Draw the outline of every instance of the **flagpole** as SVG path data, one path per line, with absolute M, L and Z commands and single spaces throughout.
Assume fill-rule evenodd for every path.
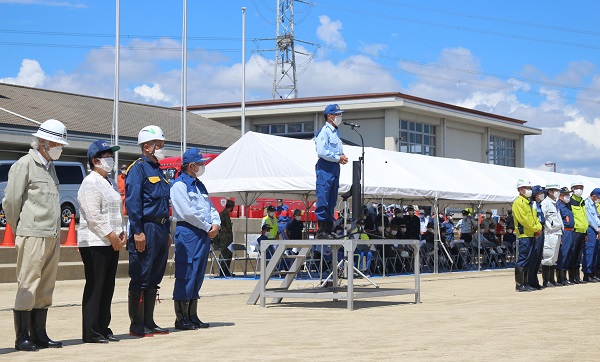
M 187 81 L 187 0 L 183 0 L 183 19 L 182 52 L 182 144 L 182 155 L 187 149 Z
M 114 130 L 113 128 L 114 142 L 115 146 L 119 145 L 119 91 L 120 77 L 119 73 L 120 59 L 120 0 L 116 0 L 116 24 L 115 47 L 115 69 L 114 92 L 114 99 L 113 122 Z M 114 154 L 115 164 L 118 168 L 119 162 L 119 153 L 117 152 Z M 116 182 L 118 179 L 118 172 L 114 172 L 114 177 Z

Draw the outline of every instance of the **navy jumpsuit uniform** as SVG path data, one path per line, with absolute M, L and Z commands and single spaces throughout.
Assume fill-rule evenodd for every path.
M 573 213 L 572 213 L 570 204 L 566 204 L 559 199 L 556 204 L 562 219 L 564 227 L 564 231 L 562 236 L 557 263 L 557 269 L 558 269 L 564 272 L 568 269 L 573 257 L 574 230 L 575 222 Z
M 129 275 L 131 279 L 129 284 L 130 314 L 132 321 L 130 332 L 137 335 L 156 333 L 169 333 L 155 325 L 153 319 L 154 307 L 158 292 L 159 286 L 165 273 L 168 256 L 170 233 L 169 206 L 169 196 L 170 185 L 156 161 L 144 155 L 130 166 L 126 182 L 126 207 L 129 218 L 129 235 L 127 247 L 129 254 Z M 136 248 L 134 234 L 145 233 L 146 243 L 145 251 L 139 252 Z M 134 303 L 132 299 L 139 298 L 136 312 Z M 148 330 L 144 330 L 144 325 Z

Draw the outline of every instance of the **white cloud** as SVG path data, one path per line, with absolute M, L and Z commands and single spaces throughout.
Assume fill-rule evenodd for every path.
M 5 83 L 25 86 L 32 87 L 43 87 L 46 79 L 45 73 L 44 72 L 38 61 L 29 59 L 24 59 L 21 64 L 19 72 L 17 76 L 13 78 L 9 77 L 5 78 L 0 78 L 0 82 Z
M 133 89 L 133 92 L 143 98 L 146 102 L 155 103 L 153 104 L 160 103 L 169 103 L 173 101 L 173 97 L 166 94 L 161 90 L 160 84 L 155 84 L 151 87 L 145 84 L 138 86 Z
M 329 17 L 325 15 L 321 15 L 319 18 L 320 24 L 316 32 L 319 39 L 325 42 L 326 45 L 331 46 L 342 49 L 346 47 L 346 44 L 344 40 L 340 31 L 342 28 L 342 21 L 332 21 Z
M 385 44 L 366 44 L 361 42 L 360 50 L 363 52 L 373 56 L 378 56 L 383 50 L 387 49 L 387 45 Z

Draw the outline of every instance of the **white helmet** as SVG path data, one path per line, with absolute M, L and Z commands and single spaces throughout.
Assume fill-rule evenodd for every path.
M 65 125 L 61 122 L 57 120 L 53 119 L 49 119 L 41 124 L 38 129 L 36 133 L 31 134 L 36 137 L 58 143 L 64 145 L 68 145 L 67 141 L 67 131 Z
M 531 182 L 528 179 L 524 178 L 520 178 L 522 179 L 518 179 L 517 184 L 517 189 L 523 187 L 532 187 L 532 186 Z
M 581 180 L 577 180 L 573 182 L 572 181 L 571 188 L 572 188 L 576 186 L 584 186 L 583 182 Z
M 157 126 L 152 125 L 144 127 L 139 133 L 138 136 L 138 146 L 149 141 L 156 140 L 165 140 L 164 134 L 161 128 Z
M 561 189 L 560 184 L 554 181 L 550 181 L 552 182 L 547 182 L 545 188 L 547 189 L 545 190 L 554 189 L 560 190 Z

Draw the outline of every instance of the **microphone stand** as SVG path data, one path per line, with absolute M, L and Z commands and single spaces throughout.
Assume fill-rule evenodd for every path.
M 364 205 L 365 185 L 365 181 L 364 174 L 365 176 L 364 158 L 365 153 L 364 146 L 364 141 L 363 137 L 356 129 L 356 125 L 352 124 L 350 126 L 352 130 L 356 132 L 359 136 L 361 140 L 361 155 L 359 159 L 361 166 L 361 209 Z M 358 220 L 358 216 L 353 219 Z

